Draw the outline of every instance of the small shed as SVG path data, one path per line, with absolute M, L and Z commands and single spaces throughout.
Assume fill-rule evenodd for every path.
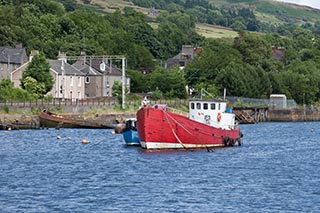
M 273 109 L 286 109 L 287 107 L 287 99 L 286 95 L 282 94 L 271 94 L 270 96 L 270 100 L 269 107 Z

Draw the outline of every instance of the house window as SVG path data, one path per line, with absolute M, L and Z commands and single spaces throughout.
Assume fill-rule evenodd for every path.
M 82 78 L 78 77 L 78 86 L 81 87 L 81 79 Z
M 86 84 L 90 83 L 90 77 L 88 76 L 86 76 L 85 82 Z
M 70 79 L 70 85 L 72 88 L 73 84 L 73 76 L 71 76 Z

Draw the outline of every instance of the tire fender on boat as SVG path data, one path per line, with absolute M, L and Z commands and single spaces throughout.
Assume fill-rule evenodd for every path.
M 225 146 L 229 146 L 231 141 L 229 137 L 227 135 L 224 139 L 224 144 Z

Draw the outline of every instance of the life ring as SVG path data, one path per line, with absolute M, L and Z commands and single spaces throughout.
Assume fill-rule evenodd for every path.
M 224 140 L 224 145 L 227 146 L 233 146 L 234 144 L 234 139 L 230 138 L 231 137 L 226 136 Z
M 217 115 L 217 121 L 220 122 L 221 120 L 221 115 L 220 111 Z

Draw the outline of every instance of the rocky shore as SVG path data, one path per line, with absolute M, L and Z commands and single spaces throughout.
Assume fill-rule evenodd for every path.
M 0 130 L 10 130 L 29 129 L 40 129 L 39 116 L 35 115 L 18 115 L 4 114 L 0 114 Z
M 0 114 L 0 130 L 10 130 L 31 129 L 40 129 L 41 127 L 39 117 L 38 115 L 18 114 Z M 122 123 L 127 118 L 131 117 L 135 117 L 135 113 L 107 113 L 105 114 L 74 114 L 74 115 L 82 118 L 87 120 L 94 121 L 98 123 L 105 123 L 117 121 L 118 123 Z

